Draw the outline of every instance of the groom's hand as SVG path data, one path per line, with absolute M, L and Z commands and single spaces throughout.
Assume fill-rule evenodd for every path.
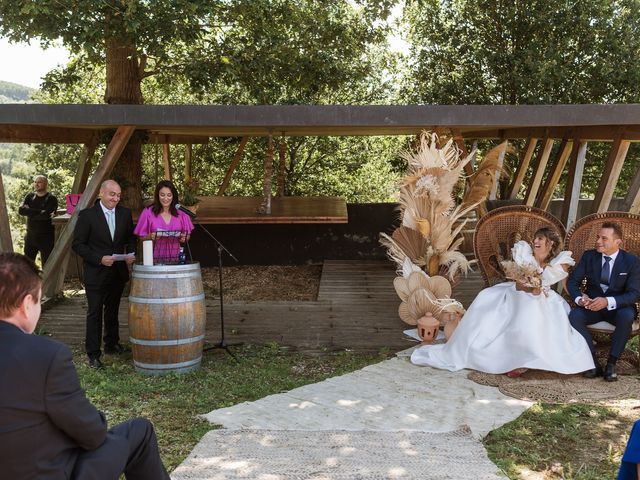
M 589 302 L 589 303 L 585 308 L 592 311 L 599 311 L 603 309 L 607 308 L 608 304 L 607 299 L 602 297 L 597 297 Z

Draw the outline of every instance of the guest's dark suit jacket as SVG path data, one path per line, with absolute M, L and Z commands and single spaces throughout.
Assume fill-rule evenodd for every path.
M 116 222 L 114 236 L 112 241 L 107 221 L 99 201 L 93 206 L 81 211 L 75 228 L 72 248 L 83 260 L 84 285 L 89 288 L 102 288 L 112 283 L 116 275 L 123 283 L 129 279 L 129 272 L 126 263 L 121 261 L 116 262 L 110 267 L 102 266 L 101 261 L 103 256 L 108 255 L 135 252 L 137 239 L 133 233 L 133 223 L 130 209 L 118 205 L 115 209 L 115 218 Z
M 81 388 L 69 349 L 65 345 L 44 337 L 26 334 L 8 322 L 0 321 L 0 477 L 8 479 L 53 480 L 70 478 L 79 452 L 83 449 L 92 450 L 101 445 L 106 438 L 107 426 L 104 417 L 89 401 Z
M 600 286 L 600 279 L 602 268 L 602 254 L 593 249 L 584 252 L 578 264 L 569 277 L 567 283 L 567 287 L 572 299 L 582 296 L 580 288 L 582 281 L 586 279 L 586 293 L 590 298 L 603 297 L 614 297 L 618 309 L 623 307 L 632 306 L 640 299 L 640 262 L 636 256 L 620 249 L 618 255 L 611 271 L 609 288 L 605 293 Z

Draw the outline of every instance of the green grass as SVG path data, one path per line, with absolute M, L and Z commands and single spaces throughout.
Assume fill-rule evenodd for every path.
M 138 415 L 146 417 L 153 422 L 156 429 L 162 458 L 168 470 L 173 470 L 188 454 L 205 433 L 215 427 L 197 416 L 216 409 L 226 407 L 245 401 L 250 401 L 359 369 L 369 364 L 376 363 L 389 357 L 387 350 L 373 355 L 346 352 L 311 356 L 289 352 L 276 344 L 259 347 L 250 345 L 232 349 L 238 358 L 238 364 L 223 351 L 215 350 L 204 353 L 202 368 L 195 372 L 182 375 L 146 376 L 136 373 L 133 367 L 130 353 L 122 356 L 107 356 L 103 359 L 108 368 L 98 371 L 88 368 L 83 352 L 75 352 L 74 357 L 82 385 L 91 401 L 106 414 L 110 426 Z
M 548 404 L 543 403 L 535 405 L 517 419 L 488 434 L 484 441 L 490 459 L 495 463 L 512 479 L 520 478 L 525 471 L 544 472 L 546 478 L 560 478 L 570 480 L 598 480 L 615 478 L 628 434 L 633 420 L 620 416 L 614 409 L 603 406 L 580 404 Z

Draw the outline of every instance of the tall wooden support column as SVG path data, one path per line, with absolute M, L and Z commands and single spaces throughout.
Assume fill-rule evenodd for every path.
M 85 144 L 78 163 L 78 167 L 72 188 L 72 193 L 82 193 L 85 189 L 93 158 L 97 144 L 97 136 L 92 138 L 90 142 Z M 45 292 L 45 296 L 49 297 L 53 296 L 62 290 L 64 283 L 71 253 L 70 249 L 66 249 L 65 251 L 59 268 L 52 272 Z
M 164 179 L 172 181 L 172 168 L 170 154 L 170 143 L 163 143 L 163 157 L 164 175 Z
M 185 157 L 184 174 L 184 178 L 185 186 L 191 185 L 192 179 L 192 144 L 185 144 Z
M 287 148 L 284 132 L 283 133 L 279 143 L 279 159 L 277 179 L 277 196 L 282 197 L 284 196 L 285 186 L 285 173 L 286 151 L 286 146 Z
M 525 197 L 524 205 L 533 206 L 536 196 L 537 196 L 548 161 L 553 144 L 553 138 L 545 137 L 538 154 L 532 174 L 532 177 L 529 183 Z
M 60 234 L 52 252 L 44 267 L 43 278 L 43 292 L 46 297 L 53 297 L 59 293 L 55 286 L 56 277 L 55 273 L 61 266 L 66 254 L 72 243 L 73 235 L 79 212 L 93 204 L 99 192 L 101 183 L 109 176 L 121 154 L 135 130 L 135 126 L 120 126 L 116 131 L 96 171 L 85 189 L 84 193 L 67 224 Z
M 2 174 L 0 171 L 0 252 L 13 252 L 13 247 L 6 199 L 3 181 Z
M 262 203 L 258 210 L 258 213 L 267 215 L 271 214 L 271 204 L 272 196 L 271 192 L 272 188 L 272 178 L 273 156 L 273 136 L 269 133 L 268 140 L 268 145 L 264 165 L 263 197 Z
M 535 206 L 544 210 L 547 209 L 552 199 L 554 190 L 558 184 L 572 149 L 572 142 L 565 139 L 562 140 L 560 147 L 552 165 L 549 175 L 548 175 L 544 184 L 535 201 Z
M 636 214 L 640 213 L 640 167 L 636 172 L 630 184 L 630 186 L 624 202 L 624 210 Z
M 577 218 L 578 206 L 580 195 L 582 179 L 586 157 L 587 147 L 587 142 L 576 139 L 573 140 L 572 151 L 570 157 L 570 164 L 564 198 L 563 209 L 561 219 L 567 230 L 574 224 Z
M 516 199 L 530 163 L 532 157 L 539 139 L 530 137 L 527 141 L 526 148 L 521 152 L 520 160 L 509 189 L 508 196 L 509 199 Z
M 597 213 L 606 212 L 608 209 L 621 172 L 622 167 L 629 148 L 630 142 L 622 139 L 622 133 L 619 133 L 616 137 L 611 148 L 592 207 L 592 213 Z
M 489 195 L 489 200 L 495 200 L 497 197 L 497 193 L 499 186 L 499 182 L 503 168 L 504 164 L 504 159 L 506 152 L 508 142 L 504 141 L 503 143 L 504 147 L 501 151 L 498 158 L 498 163 L 494 181 L 493 186 Z
M 233 159 L 226 173 L 222 183 L 217 193 L 218 196 L 222 196 L 229 184 L 234 171 L 237 167 L 239 163 L 244 149 L 249 138 L 246 136 L 242 137 L 239 145 L 236 151 Z

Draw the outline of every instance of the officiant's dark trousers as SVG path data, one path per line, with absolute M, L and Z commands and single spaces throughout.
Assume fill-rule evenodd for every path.
M 89 358 L 99 358 L 101 354 L 101 340 L 104 320 L 104 343 L 106 347 L 111 347 L 119 344 L 119 327 L 118 314 L 122 293 L 124 289 L 125 283 L 115 277 L 109 285 L 101 288 L 95 288 L 87 287 L 86 292 L 88 307 L 86 322 L 86 327 L 85 344 L 86 352 Z

